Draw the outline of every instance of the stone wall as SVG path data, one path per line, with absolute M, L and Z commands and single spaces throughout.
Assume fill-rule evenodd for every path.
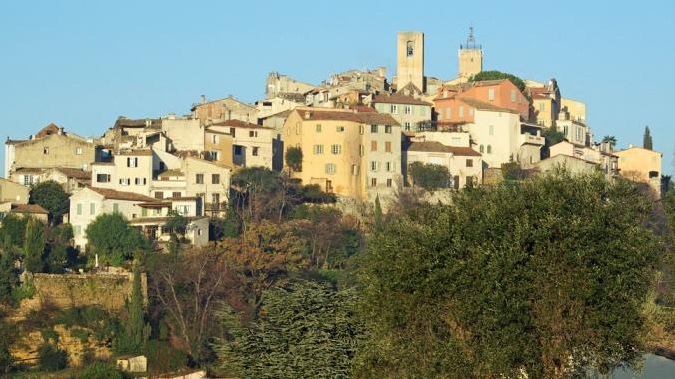
M 110 312 L 115 313 L 124 308 L 127 300 L 132 293 L 133 274 L 129 272 L 115 273 L 71 274 L 33 274 L 33 284 L 35 288 L 35 296 L 39 301 L 39 305 L 49 304 L 62 309 L 74 307 L 80 307 L 98 305 Z M 143 272 L 141 278 L 142 294 L 147 305 L 147 277 Z

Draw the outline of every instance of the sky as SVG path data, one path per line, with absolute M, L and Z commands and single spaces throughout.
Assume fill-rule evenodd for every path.
M 483 46 L 484 70 L 498 70 L 541 82 L 555 77 L 563 96 L 587 103 L 587 120 L 597 140 L 609 134 L 618 138 L 617 149 L 641 144 L 645 125 L 650 127 L 655 149 L 663 153 L 663 173 L 674 173 L 675 128 L 672 113 L 675 78 L 675 1 L 480 1 L 289 1 L 125 1 L 2 1 L 0 5 L 0 137 L 24 140 L 51 122 L 82 136 L 101 136 L 121 115 L 131 118 L 161 117 L 170 113 L 189 114 L 191 106 L 204 94 L 208 101 L 232 95 L 246 103 L 263 99 L 267 74 L 274 71 L 316 85 L 334 73 L 385 66 L 389 78 L 396 73 L 396 33 L 400 31 L 422 31 L 425 35 L 425 75 L 443 79 L 457 77 L 457 51 L 473 25 L 476 42 Z M 0 152 L 0 165 L 4 163 L 4 143 Z

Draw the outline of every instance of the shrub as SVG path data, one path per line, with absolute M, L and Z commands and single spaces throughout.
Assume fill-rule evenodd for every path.
M 115 367 L 111 364 L 100 362 L 95 362 L 90 365 L 80 372 L 76 377 L 78 379 L 125 379 L 126 376 Z
M 56 371 L 61 370 L 67 367 L 68 363 L 68 357 L 67 352 L 52 345 L 48 343 L 43 343 L 38 350 L 38 363 L 41 369 L 45 371 Z

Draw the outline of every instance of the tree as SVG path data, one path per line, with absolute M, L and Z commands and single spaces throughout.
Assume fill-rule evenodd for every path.
M 176 238 L 180 235 L 181 237 L 184 236 L 188 223 L 188 219 L 175 210 L 168 211 L 168 218 L 164 226 L 166 228 L 171 231 L 172 235 Z
M 101 214 L 87 227 L 86 233 L 89 249 L 94 253 L 98 254 L 102 260 L 114 264 L 120 264 L 126 260 L 132 259 L 136 251 L 141 251 L 148 250 L 150 246 L 148 241 L 138 230 L 131 227 L 126 219 L 120 213 L 112 213 L 110 214 Z
M 440 188 L 447 188 L 449 185 L 451 176 L 447 167 L 436 164 L 426 164 L 419 162 L 413 162 L 408 167 L 408 172 L 413 181 L 414 184 L 430 191 Z
M 636 363 L 643 347 L 644 320 L 642 306 L 653 275 L 659 246 L 653 233 L 645 227 L 652 204 L 634 185 L 625 181 L 607 182 L 601 175 L 575 176 L 562 172 L 548 177 L 536 178 L 509 185 L 487 186 L 457 193 L 451 205 L 428 205 L 387 221 L 384 232 L 374 235 L 368 246 L 361 278 L 363 285 L 363 315 L 370 337 L 361 350 L 356 365 L 358 377 L 526 377 L 563 378 L 590 368 L 605 374 L 617 366 Z
M 2 221 L 2 225 L 0 228 L 0 234 L 2 238 L 3 249 L 7 250 L 13 247 L 22 247 L 24 242 L 26 225 L 29 219 L 23 217 L 19 217 L 8 213 Z
M 129 302 L 127 303 L 128 315 L 126 322 L 126 326 L 121 334 L 116 341 L 116 349 L 118 353 L 131 353 L 136 354 L 142 352 L 150 334 L 150 326 L 145 322 L 141 280 L 141 273 L 139 260 L 135 259 L 132 265 L 133 278 L 132 287 L 132 291 Z
M 653 145 L 652 141 L 652 137 L 648 126 L 646 126 L 645 129 L 643 137 L 643 148 L 650 150 L 652 150 Z
M 362 334 L 361 325 L 354 315 L 356 300 L 356 290 L 337 291 L 327 285 L 306 281 L 298 281 L 281 288 L 264 291 L 262 307 L 255 321 L 248 325 L 243 321 L 241 316 L 226 307 L 217 314 L 218 320 L 226 331 L 228 335 L 215 344 L 220 366 L 229 374 L 249 378 L 351 378 L 351 365 L 359 338 Z
M 604 136 L 601 142 L 604 143 L 608 143 L 613 150 L 617 143 L 617 140 L 615 136 L 607 135 L 605 136 Z
M 14 255 L 11 251 L 5 250 L 0 256 L 0 304 L 11 306 L 15 305 L 13 293 L 16 288 L 19 287 L 19 280 L 18 273 L 15 266 L 15 259 Z
M 379 195 L 377 195 L 375 200 L 374 217 L 374 230 L 379 233 L 382 229 L 383 219 L 383 214 L 380 201 L 379 199 Z
M 33 273 L 37 273 L 42 272 L 45 268 L 44 254 L 45 250 L 45 235 L 44 224 L 39 220 L 35 218 L 29 218 L 26 226 L 24 244 L 24 261 L 26 270 Z
M 288 147 L 285 156 L 286 163 L 288 167 L 290 167 L 293 171 L 298 172 L 302 171 L 302 167 L 303 155 L 302 151 L 300 147 Z
M 52 222 L 56 224 L 60 222 L 63 214 L 67 212 L 69 208 L 69 195 L 65 192 L 60 184 L 52 180 L 37 183 L 31 190 L 29 203 L 33 204 L 37 204 L 49 211 Z
M 499 71 L 483 71 L 478 73 L 468 80 L 471 82 L 477 81 L 492 80 L 507 79 L 513 83 L 521 92 L 525 92 L 526 86 L 523 80 L 516 76 L 508 73 L 504 73 Z

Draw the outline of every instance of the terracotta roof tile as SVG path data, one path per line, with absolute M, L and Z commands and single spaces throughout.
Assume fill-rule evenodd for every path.
M 340 111 L 331 110 L 309 109 L 305 108 L 303 109 L 296 109 L 296 110 L 303 120 L 340 120 L 366 124 L 389 125 L 400 125 L 391 115 L 374 112 L 358 112 L 354 110 L 338 110 Z
M 461 97 L 457 99 L 463 102 L 468 105 L 480 110 L 496 111 L 517 114 L 519 114 L 519 112 L 515 110 L 496 106 L 492 104 L 477 100 L 472 98 L 465 97 Z
M 462 147 L 448 146 L 436 141 L 428 141 L 424 142 L 413 142 L 408 146 L 408 151 L 433 152 L 451 153 L 457 156 L 482 156 L 480 153 L 475 151 L 469 147 Z
M 121 156 L 152 156 L 152 153 L 153 154 L 151 149 L 141 149 L 139 150 L 127 150 L 121 151 L 116 155 Z
M 222 121 L 211 124 L 213 126 L 224 126 L 244 128 L 266 129 L 270 129 L 269 128 L 261 125 L 255 124 L 250 123 L 235 119 L 231 119 L 231 120 Z
M 61 172 L 70 178 L 81 179 L 90 179 L 91 177 L 91 172 L 85 171 L 81 169 L 73 168 L 62 167 L 58 167 L 53 170 L 57 170 Z
M 12 208 L 11 212 L 13 213 L 34 214 L 48 214 L 49 212 L 38 204 L 19 204 Z
M 136 193 L 119 191 L 111 189 L 107 189 L 95 187 L 86 187 L 91 190 L 103 196 L 107 199 L 111 199 L 131 201 L 154 202 L 158 199 Z
M 432 106 L 432 104 L 425 101 L 416 99 L 413 97 L 405 95 L 401 93 L 396 93 L 391 95 L 383 94 L 376 95 L 372 101 L 374 103 L 404 104 L 415 105 L 419 105 Z

